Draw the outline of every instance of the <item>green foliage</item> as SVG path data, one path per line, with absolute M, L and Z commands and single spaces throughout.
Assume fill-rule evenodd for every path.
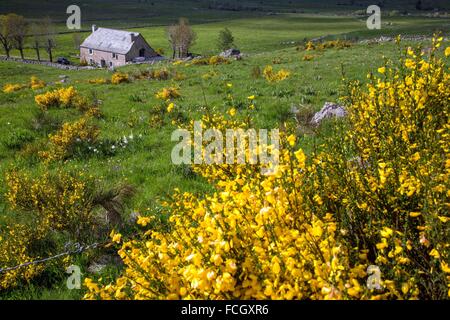
M 217 42 L 218 48 L 220 51 L 224 51 L 233 47 L 234 45 L 234 38 L 232 32 L 227 28 L 225 28 L 219 32 L 219 34 Z

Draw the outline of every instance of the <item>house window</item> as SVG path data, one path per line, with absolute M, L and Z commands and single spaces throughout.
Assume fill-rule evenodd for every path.
M 113 65 L 113 63 L 111 62 L 109 62 L 109 66 L 112 67 Z
M 89 49 L 89 54 L 92 55 L 93 53 L 93 49 Z
M 112 53 L 112 58 L 118 59 L 117 58 L 117 54 L 116 53 Z
M 90 66 L 91 65 L 93 64 L 93 59 L 89 59 Z

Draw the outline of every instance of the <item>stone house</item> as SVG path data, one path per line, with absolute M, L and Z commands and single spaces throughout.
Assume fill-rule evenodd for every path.
M 115 67 L 124 65 L 128 62 L 139 60 L 147 60 L 159 56 L 149 45 L 140 33 L 104 28 L 98 28 L 93 24 L 92 32 L 83 42 L 80 46 L 80 61 L 85 61 L 91 65 L 97 65 L 103 67 Z

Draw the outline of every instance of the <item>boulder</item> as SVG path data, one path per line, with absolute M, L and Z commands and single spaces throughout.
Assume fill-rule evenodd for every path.
M 315 114 L 310 122 L 313 125 L 319 125 L 324 119 L 332 117 L 336 117 L 339 118 L 344 117 L 348 114 L 347 113 L 344 107 L 340 105 L 334 103 L 328 102 L 326 102 L 321 110 Z
M 219 56 L 226 58 L 236 57 L 240 57 L 241 55 L 241 54 L 240 50 L 233 48 L 226 50 L 220 53 Z
M 110 265 L 116 266 L 120 266 L 124 265 L 122 260 L 119 256 L 115 254 L 115 255 L 104 254 L 99 257 L 90 263 L 87 269 L 88 273 L 98 274 L 102 272 L 104 268 Z

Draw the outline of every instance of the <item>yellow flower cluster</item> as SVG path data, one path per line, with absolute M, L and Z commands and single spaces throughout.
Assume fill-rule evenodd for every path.
M 3 88 L 3 92 L 5 93 L 9 93 L 21 90 L 25 88 L 30 88 L 34 90 L 44 88 L 46 85 L 46 83 L 35 76 L 32 76 L 29 84 L 5 84 Z
M 198 196 L 177 191 L 165 205 L 170 215 L 168 225 L 148 224 L 158 216 L 141 217 L 138 222 L 145 231 L 140 238 L 128 240 L 121 235 L 113 234 L 114 240 L 123 244 L 119 252 L 126 265 L 124 272 L 114 283 L 106 285 L 86 278 L 87 299 L 382 299 L 406 299 L 427 298 L 440 299 L 450 296 L 449 233 L 450 123 L 448 112 L 450 97 L 450 77 L 443 63 L 433 54 L 426 62 L 418 51 L 409 53 L 402 63 L 410 65 L 403 69 L 387 64 L 381 78 L 370 75 L 371 82 L 365 87 L 352 83 L 345 99 L 349 116 L 346 131 L 338 131 L 321 150 L 307 159 L 303 151 L 294 149 L 298 139 L 293 135 L 281 137 L 280 162 L 273 175 L 262 175 L 257 165 L 197 165 L 193 169 L 214 183 L 216 192 L 211 195 Z M 226 119 L 217 115 L 206 115 L 204 125 L 219 128 L 248 128 L 249 124 Z M 374 267 L 380 270 L 379 278 L 375 279 L 371 271 Z M 433 53 L 439 48 L 440 38 L 433 41 Z M 365 283 L 377 284 L 375 288 Z
M 308 51 L 312 51 L 317 50 L 322 51 L 322 50 L 334 48 L 339 49 L 349 48 L 352 45 L 350 41 L 342 40 L 337 39 L 339 40 L 332 40 L 323 42 L 315 43 L 309 40 L 305 46 L 305 50 Z
M 263 70 L 263 74 L 265 78 L 268 82 L 278 82 L 287 79 L 291 74 L 291 72 L 287 70 L 283 69 L 279 70 L 278 72 L 274 72 L 272 66 L 268 65 Z
M 88 83 L 93 84 L 104 84 L 108 83 L 108 80 L 104 78 L 96 78 L 94 79 L 90 79 L 89 78 Z
M 80 221 L 87 222 L 91 213 L 92 205 L 88 196 L 87 196 L 90 184 L 92 184 L 91 177 L 86 177 L 83 172 L 76 175 L 60 171 L 53 173 L 46 171 L 42 174 L 36 177 L 31 176 L 29 173 L 15 170 L 7 173 L 5 179 L 8 190 L 6 194 L 6 197 L 12 209 L 35 214 L 34 218 L 38 218 L 36 228 L 46 229 L 50 227 L 55 230 L 81 230 Z
M 3 88 L 3 92 L 5 93 L 9 93 L 13 92 L 18 91 L 26 87 L 25 85 L 19 84 L 5 84 Z
M 119 84 L 129 82 L 129 75 L 125 73 L 119 72 L 115 73 L 114 73 L 111 78 L 111 83 L 114 84 Z
M 59 171 L 54 173 L 45 168 L 43 173 L 32 175 L 26 171 L 13 170 L 6 173 L 5 180 L 6 190 L 5 197 L 9 204 L 10 208 L 22 216 L 21 223 L 7 221 L 6 226 L 0 226 L 0 267 L 11 267 L 38 259 L 51 254 L 54 248 L 41 245 L 45 242 L 48 246 L 49 234 L 59 231 L 69 234 L 72 239 L 84 238 L 92 234 L 94 223 L 93 209 L 95 205 L 92 196 L 95 184 L 92 176 L 88 176 L 82 171 L 75 174 Z M 14 286 L 24 281 L 29 281 L 36 276 L 44 269 L 45 265 L 32 265 L 0 274 L 0 291 Z
M 178 88 L 174 87 L 166 87 L 168 88 L 163 88 L 155 94 L 155 96 L 157 99 L 164 100 L 175 99 L 180 97 L 181 95 Z
M 229 60 L 228 59 L 221 56 L 219 56 L 215 55 L 210 57 L 200 58 L 193 59 L 190 64 L 195 65 L 211 65 L 228 64 L 229 62 Z
M 41 80 L 35 76 L 32 76 L 30 80 L 30 85 L 31 89 L 35 90 L 43 88 L 47 85 L 46 84 L 43 80 Z
M 84 143 L 94 143 L 99 135 L 99 129 L 90 123 L 90 116 L 85 116 L 74 122 L 68 122 L 64 123 L 59 131 L 49 136 L 49 143 L 48 150 L 38 152 L 39 156 L 48 162 L 66 159 L 73 155 L 74 149 L 77 144 Z
M 111 285 L 100 286 L 88 278 L 85 283 L 89 290 L 85 298 L 124 299 L 262 299 L 341 298 L 361 295 L 362 291 L 358 279 L 365 275 L 364 265 L 352 268 L 348 264 L 347 249 L 336 240 L 337 226 L 331 214 L 320 217 L 302 208 L 304 201 L 296 193 L 304 178 L 305 156 L 302 151 L 294 152 L 285 149 L 282 156 L 287 162 L 280 167 L 276 175 L 270 176 L 254 175 L 250 179 L 244 170 L 233 179 L 220 180 L 216 185 L 220 192 L 200 200 L 189 194 L 175 193 L 170 204 L 170 233 L 157 230 L 148 230 L 141 240 L 124 241 L 119 253 L 127 266 L 124 275 Z M 149 220 L 139 219 L 138 223 L 145 227 Z M 121 238 L 114 234 L 116 241 Z
M 36 231 L 27 226 L 12 223 L 5 226 L 0 227 L 0 266 L 5 267 L 12 267 L 27 262 L 32 261 L 32 258 L 27 251 L 36 235 Z M 0 274 L 0 291 L 16 286 L 21 281 L 28 282 L 42 271 L 42 266 L 35 265 L 27 267 L 13 270 Z
M 70 86 L 70 87 L 58 89 L 41 94 L 35 96 L 35 101 L 40 108 L 44 111 L 51 107 L 60 108 L 70 108 L 72 107 L 80 109 L 84 109 L 87 103 L 85 98 L 80 95 L 77 90 Z

